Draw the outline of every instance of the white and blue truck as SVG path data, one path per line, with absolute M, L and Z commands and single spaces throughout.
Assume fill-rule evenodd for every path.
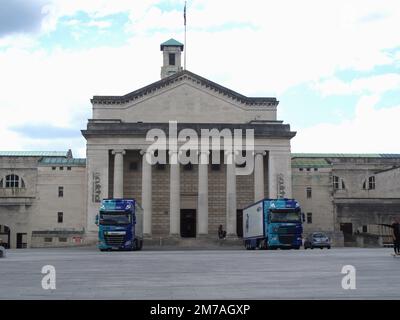
M 302 231 L 303 233 L 302 223 L 304 220 L 304 214 L 301 213 L 301 209 L 299 203 L 294 199 L 264 199 L 249 206 L 243 210 L 243 237 L 245 248 L 249 250 L 258 249 L 299 249 L 302 244 Z

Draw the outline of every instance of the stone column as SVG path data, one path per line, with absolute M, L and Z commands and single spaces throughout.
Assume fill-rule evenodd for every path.
M 180 167 L 178 159 L 178 151 L 169 151 L 170 159 L 170 236 L 180 236 Z
M 227 151 L 225 154 L 226 164 L 227 162 L 226 169 L 226 173 L 227 177 L 226 182 L 226 226 L 227 236 L 236 237 L 236 217 L 237 213 L 236 196 L 236 166 L 234 158 L 234 151 Z
M 123 150 L 113 150 L 112 153 L 114 155 L 114 172 L 113 193 L 113 198 L 123 198 L 123 155 L 125 155 L 125 151 Z
M 268 153 L 268 198 L 273 199 L 277 198 L 277 182 L 275 170 L 275 166 L 273 154 L 270 150 Z
M 142 158 L 142 196 L 143 218 L 143 234 L 147 237 L 151 237 L 152 231 L 152 165 L 148 162 L 146 158 L 147 150 L 141 150 Z
M 203 236 L 208 234 L 208 163 L 209 151 L 200 151 L 199 159 L 198 176 L 198 235 Z
M 256 202 L 260 200 L 264 199 L 264 168 L 263 163 L 264 165 L 264 160 L 263 156 L 267 153 L 264 151 L 255 151 L 255 157 L 254 178 L 254 201 Z

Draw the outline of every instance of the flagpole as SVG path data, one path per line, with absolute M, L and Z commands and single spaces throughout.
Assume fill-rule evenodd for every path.
M 185 0 L 184 13 L 184 70 L 186 70 L 186 53 L 187 49 L 186 36 L 186 0 Z

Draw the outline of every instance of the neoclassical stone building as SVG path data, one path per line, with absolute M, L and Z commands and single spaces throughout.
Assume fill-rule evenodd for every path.
M 269 97 L 247 97 L 181 68 L 181 54 L 184 45 L 172 39 L 160 45 L 164 62 L 161 68 L 161 80 L 122 96 L 93 96 L 92 103 L 93 113 L 82 133 L 87 140 L 88 197 L 87 202 L 87 231 L 95 236 L 98 227 L 94 224 L 100 199 L 110 197 L 133 197 L 142 204 L 144 211 L 144 232 L 148 238 L 216 236 L 218 226 L 222 224 L 229 235 L 234 237 L 241 232 L 241 210 L 254 201 L 265 197 L 292 196 L 291 185 L 290 139 L 295 136 L 288 125 L 277 119 L 277 99 Z M 254 172 L 248 175 L 235 175 L 236 164 L 166 164 L 149 165 L 144 156 L 151 141 L 146 140 L 147 131 L 158 128 L 168 133 L 168 121 L 176 121 L 178 132 L 184 129 L 193 129 L 200 137 L 202 129 L 235 130 L 254 129 Z M 208 157 L 198 152 L 197 157 Z
M 181 68 L 182 44 L 172 39 L 160 45 L 164 62 L 161 68 L 161 80 L 122 96 L 94 96 L 92 100 L 92 116 L 82 133 L 87 141 L 87 159 L 74 159 L 70 151 L 56 152 L 0 151 L 0 242 L 11 248 L 78 245 L 94 244 L 97 240 L 97 228 L 95 221 L 101 199 L 111 197 L 127 197 L 137 199 L 144 209 L 144 228 L 147 244 L 172 244 L 191 237 L 190 244 L 199 239 L 217 239 L 217 227 L 222 224 L 231 239 L 242 236 L 242 209 L 261 198 L 293 197 L 298 200 L 305 215 L 304 234 L 321 230 L 331 236 L 335 246 L 349 245 L 368 246 L 391 242 L 390 230 L 383 225 L 391 223 L 394 217 L 400 217 L 400 154 L 290 154 L 290 143 L 295 134 L 288 125 L 277 119 L 278 100 L 270 97 L 247 97 Z M 246 130 L 254 130 L 254 149 L 247 152 L 255 167 L 249 175 L 236 174 L 244 167 L 230 163 L 213 163 L 209 148 L 194 153 L 194 163 L 178 164 L 171 161 L 177 157 L 179 149 L 167 148 L 166 162 L 150 165 L 145 159 L 152 141 L 145 138 L 151 129 L 157 129 L 171 136 L 188 129 L 201 138 L 203 130 L 229 133 L 241 129 L 244 139 Z M 231 149 L 219 154 L 222 160 L 233 156 Z M 177 123 L 175 134 L 171 132 L 170 120 Z M 184 139 L 177 142 L 179 147 L 186 143 Z

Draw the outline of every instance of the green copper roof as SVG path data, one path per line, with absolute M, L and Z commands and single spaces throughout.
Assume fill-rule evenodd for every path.
M 184 45 L 176 40 L 172 38 L 164 42 L 160 45 L 160 49 L 163 50 L 163 47 L 166 46 L 176 46 L 181 47 L 181 52 L 183 49 L 183 47 Z
M 82 158 L 72 158 L 54 157 L 43 157 L 45 158 L 41 159 L 39 163 L 42 165 L 57 165 L 76 166 L 85 166 L 86 164 L 86 159 Z
M 66 151 L 0 151 L 0 156 L 7 157 L 67 157 L 68 152 Z
M 306 158 L 292 158 L 291 165 L 292 167 L 297 168 L 318 168 L 329 167 L 331 166 L 328 161 L 324 159 Z
M 372 153 L 368 154 L 346 153 L 292 153 L 291 156 L 293 158 L 400 158 L 400 154 L 376 154 Z

